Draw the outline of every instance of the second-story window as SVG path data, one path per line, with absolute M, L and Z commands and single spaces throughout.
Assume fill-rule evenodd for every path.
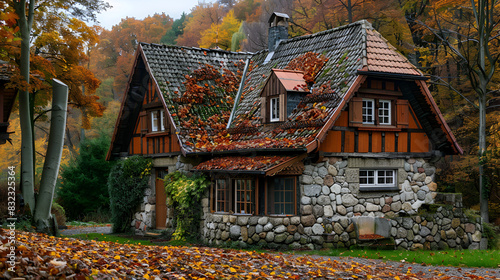
M 374 122 L 374 100 L 372 99 L 363 99 L 362 104 L 362 113 L 363 123 L 366 124 L 373 124 Z
M 154 110 L 156 111 L 151 111 L 151 132 L 165 131 L 164 122 L 164 117 L 165 119 L 164 111 L 162 110 Z
M 387 100 L 379 100 L 378 115 L 379 120 L 379 124 L 388 125 L 392 124 L 391 123 L 391 101 Z

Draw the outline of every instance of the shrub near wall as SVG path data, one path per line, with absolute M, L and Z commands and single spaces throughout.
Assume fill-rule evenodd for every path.
M 150 159 L 134 156 L 125 160 L 119 161 L 111 171 L 108 180 L 108 187 L 110 199 L 110 205 L 112 216 L 113 232 L 124 232 L 130 230 L 130 225 L 134 212 L 143 199 L 144 191 L 148 185 L 150 178 L 152 163 Z
M 210 183 L 203 175 L 196 175 L 188 176 L 178 171 L 168 174 L 165 178 L 165 188 L 168 199 L 169 197 L 170 207 L 174 208 L 175 213 L 176 229 L 173 235 L 174 238 L 178 240 L 183 240 L 187 238 L 194 239 L 199 239 L 200 225 L 202 211 L 201 200 Z

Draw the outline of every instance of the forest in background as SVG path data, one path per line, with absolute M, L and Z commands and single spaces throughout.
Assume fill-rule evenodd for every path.
M 469 1 L 391 0 L 219 0 L 212 3 L 201 3 L 178 19 L 171 18 L 166 10 L 140 20 L 128 16 L 110 30 L 95 26 L 89 26 L 83 21 L 70 18 L 63 22 L 56 17 L 36 26 L 32 42 L 34 73 L 43 78 L 56 77 L 70 84 L 70 103 L 62 168 L 69 166 L 78 156 L 81 142 L 88 138 L 110 137 L 112 133 L 122 97 L 131 71 L 136 49 L 139 42 L 254 52 L 267 48 L 267 21 L 272 12 L 281 12 L 290 15 L 289 35 L 294 37 L 330 29 L 365 18 L 394 46 L 430 77 L 429 83 L 434 97 L 447 121 L 465 152 L 463 156 L 449 156 L 439 162 L 438 182 L 441 191 L 462 192 L 467 207 L 477 206 L 479 201 L 478 188 L 478 117 L 473 87 L 467 77 L 467 69 L 440 39 L 449 38 L 452 45 L 460 45 L 461 41 L 453 41 L 453 34 L 471 31 Z M 489 191 L 491 220 L 500 219 L 500 116 L 495 107 L 500 74 L 496 70 L 492 80 L 490 107 L 487 114 L 487 153 L 483 159 L 486 163 L 487 186 Z M 48 100 L 45 85 L 41 81 L 36 87 L 36 113 L 38 117 L 35 125 L 37 156 L 42 159 L 47 139 L 48 124 L 46 111 Z M 6 170 L 8 166 L 19 162 L 20 133 L 12 135 L 13 143 L 0 146 L 0 153 L 7 159 L 1 163 L 0 169 Z M 16 59 L 16 41 L 4 35 L 0 42 L 0 59 L 7 61 Z M 8 6 L 4 6 L 0 15 L 5 27 L 14 19 L 10 17 Z M 19 117 L 12 113 L 10 131 L 19 131 Z M 14 86 L 23 86 L 21 81 L 13 79 Z M 474 50 L 470 50 L 469 56 L 474 56 Z

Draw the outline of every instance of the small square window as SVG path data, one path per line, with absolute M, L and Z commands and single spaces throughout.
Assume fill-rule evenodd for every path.
M 363 99 L 362 104 L 362 115 L 363 123 L 368 124 L 373 124 L 374 122 L 374 100 L 372 99 Z
M 379 106 L 378 110 L 379 124 L 388 125 L 392 124 L 391 123 L 391 101 L 387 100 L 379 100 Z

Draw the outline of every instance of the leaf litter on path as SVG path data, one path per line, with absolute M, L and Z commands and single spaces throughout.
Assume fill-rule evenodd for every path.
M 361 264 L 348 258 L 337 260 L 282 254 L 261 253 L 250 251 L 203 247 L 125 245 L 111 242 L 52 237 L 43 234 L 15 231 L 16 239 L 15 244 L 9 244 L 8 231 L 1 228 L 0 267 L 0 278 L 24 277 L 26 279 L 86 279 L 90 276 L 97 279 L 294 279 L 452 279 L 448 276 L 426 273 L 420 271 L 415 273 L 410 270 L 403 272 L 394 267 L 381 262 L 374 265 Z M 11 267 L 7 261 L 12 245 L 15 249 L 15 272 L 9 271 Z M 485 279 L 489 276 L 477 276 L 469 274 L 467 276 L 474 279 Z

